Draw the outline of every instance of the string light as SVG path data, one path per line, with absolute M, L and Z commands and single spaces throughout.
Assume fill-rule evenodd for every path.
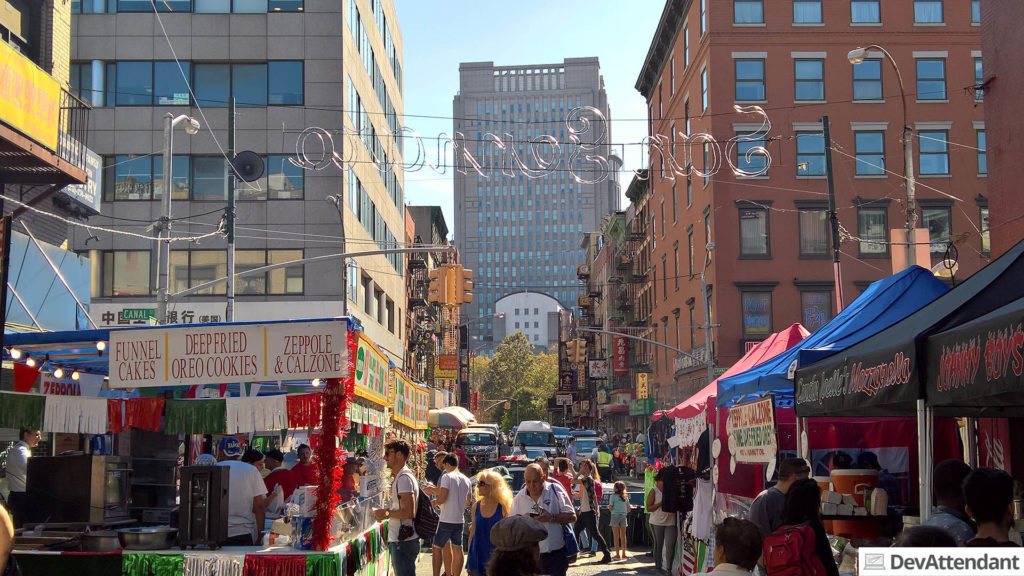
M 78 370 L 74 370 L 71 375 L 71 379 L 74 381 L 78 381 L 80 378 L 80 374 Z
M 62 368 L 58 366 L 54 369 L 53 374 L 54 378 L 58 379 L 62 379 L 64 375 L 64 372 Z
M 11 348 L 9 351 L 11 357 L 15 360 L 17 360 L 21 358 L 22 354 L 21 350 L 16 348 Z
M 101 340 L 96 343 L 96 347 L 98 351 L 102 351 L 101 352 L 105 350 L 107 346 L 107 342 Z
M 30 367 L 35 367 L 37 363 L 35 359 L 28 355 L 26 355 L 26 365 Z
M 319 387 L 321 384 L 321 379 L 319 378 L 314 378 L 311 382 L 312 386 L 315 387 Z

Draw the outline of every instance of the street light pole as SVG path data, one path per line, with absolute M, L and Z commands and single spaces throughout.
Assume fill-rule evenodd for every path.
M 173 129 L 177 124 L 187 121 L 185 128 L 187 134 L 194 135 L 200 131 L 200 125 L 198 121 L 187 115 L 180 115 L 176 117 L 167 112 L 164 118 L 163 182 L 163 214 L 157 226 L 158 236 L 158 248 L 157 265 L 158 269 L 157 286 L 157 319 L 162 326 L 167 323 L 169 263 L 169 256 L 171 221 L 171 201 L 173 180 L 172 176 L 173 166 L 172 158 L 173 154 Z
M 848 60 L 854 65 L 860 64 L 866 57 L 868 50 L 875 49 L 881 52 L 892 65 L 896 73 L 900 91 L 904 127 L 903 130 L 904 176 L 906 191 L 906 255 L 908 267 L 916 264 L 915 235 L 917 220 L 915 193 L 915 181 L 912 145 L 913 130 L 908 121 L 907 104 L 904 84 L 900 70 L 894 59 L 888 51 L 880 45 L 873 44 L 863 48 L 857 48 L 848 52 Z

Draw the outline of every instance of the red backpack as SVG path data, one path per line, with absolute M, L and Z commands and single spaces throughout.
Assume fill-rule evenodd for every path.
M 791 526 L 783 526 L 765 538 L 763 545 L 763 560 L 767 576 L 827 576 L 825 565 L 815 551 L 815 533 L 812 527 L 806 524 Z

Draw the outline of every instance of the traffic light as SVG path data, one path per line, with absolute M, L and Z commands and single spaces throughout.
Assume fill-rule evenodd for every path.
M 429 284 L 428 291 L 428 302 L 440 304 L 445 304 L 444 297 L 444 285 L 446 281 L 447 271 L 443 266 L 428 271 Z
M 573 339 L 566 342 L 567 352 L 566 357 L 568 362 L 572 363 L 576 362 L 577 350 L 578 344 L 578 340 Z
M 468 304 L 473 302 L 473 281 L 473 271 L 460 267 L 456 269 L 457 277 L 455 294 L 457 304 Z
M 577 339 L 576 342 L 574 362 L 578 364 L 585 362 L 587 357 L 587 353 L 586 340 L 582 339 Z

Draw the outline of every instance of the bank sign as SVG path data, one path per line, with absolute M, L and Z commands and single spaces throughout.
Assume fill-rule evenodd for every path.
M 337 378 L 345 376 L 347 356 L 347 323 L 343 321 L 292 322 L 261 324 L 241 324 L 210 326 L 165 327 L 111 331 L 109 349 L 109 383 L 111 388 L 131 388 L 182 385 L 197 385 L 268 381 L 310 380 L 314 378 Z

